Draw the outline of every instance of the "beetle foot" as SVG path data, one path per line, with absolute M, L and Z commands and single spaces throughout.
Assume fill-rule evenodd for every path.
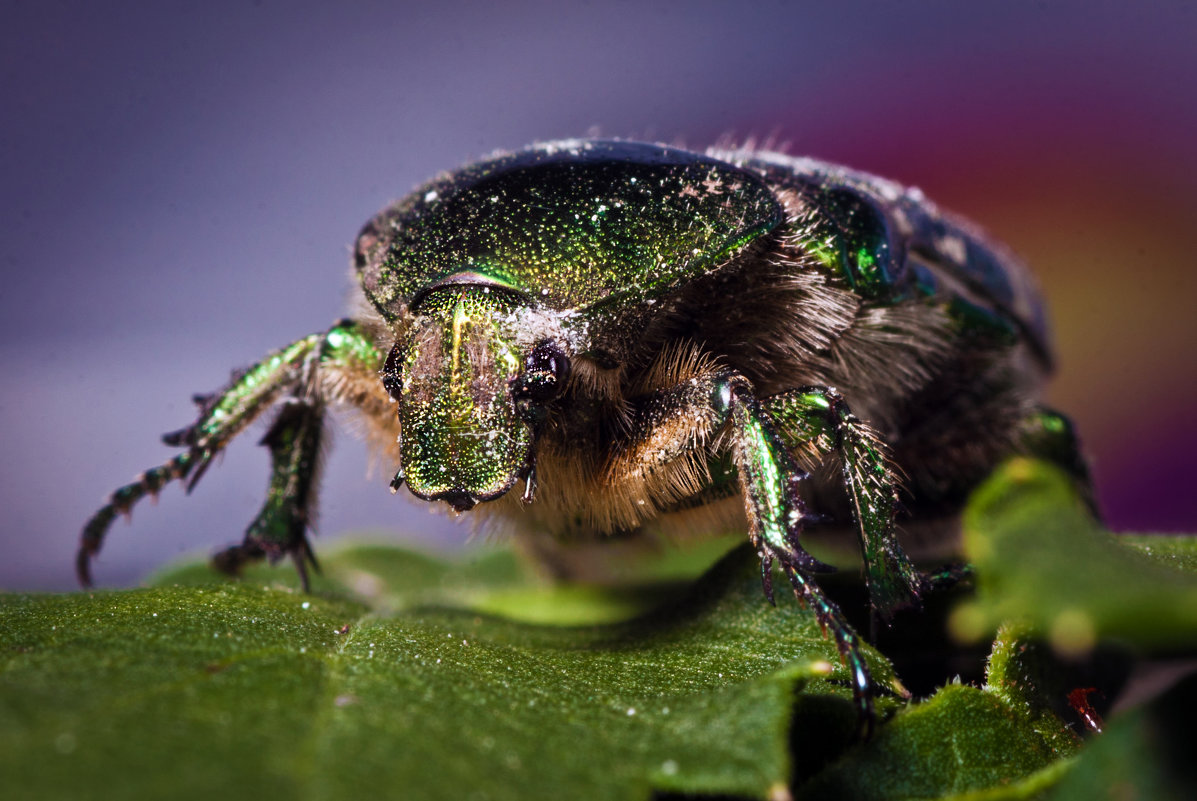
M 771 605 L 776 607 L 776 603 L 773 590 L 772 575 L 772 571 L 774 560 L 772 556 L 768 551 L 763 550 L 759 552 L 761 563 L 760 563 L 762 587 L 764 594 Z
M 264 559 L 273 566 L 285 556 L 290 556 L 296 568 L 304 592 L 310 592 L 309 565 L 319 574 L 320 568 L 310 544 L 305 537 L 283 548 L 271 547 L 250 535 L 240 545 L 232 546 L 213 555 L 210 561 L 213 568 L 231 577 L 240 578 L 247 566 Z
M 262 560 L 266 555 L 265 551 L 258 543 L 246 542 L 240 545 L 232 546 L 213 555 L 210 560 L 212 567 L 220 572 L 232 577 L 241 577 L 246 565 Z
M 847 683 L 852 688 L 853 702 L 859 718 L 858 735 L 860 739 L 869 739 L 873 734 L 876 719 L 874 701 L 877 692 L 868 667 L 860 650 L 860 640 L 835 603 L 817 586 L 804 569 L 808 559 L 814 561 L 807 553 L 805 560 L 793 550 L 780 551 L 761 542 L 758 550 L 761 560 L 761 581 L 766 598 L 773 604 L 772 567 L 775 561 L 779 563 L 791 583 L 796 599 L 804 606 L 814 611 L 816 619 L 824 636 L 830 635 L 834 640 L 842 663 L 849 672 Z
M 964 562 L 953 562 L 941 568 L 935 572 L 926 574 L 925 579 L 927 588 L 931 591 L 938 591 L 950 589 L 962 582 L 972 578 L 975 571 L 972 565 Z

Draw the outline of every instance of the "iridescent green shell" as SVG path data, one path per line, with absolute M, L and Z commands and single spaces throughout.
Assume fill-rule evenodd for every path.
M 986 237 L 970 223 L 941 211 L 918 191 L 885 179 L 812 159 L 763 154 L 741 162 L 739 166 L 759 172 L 771 186 L 797 192 L 810 213 L 805 238 L 806 250 L 868 302 L 883 304 L 900 302 L 916 295 L 950 297 L 949 310 L 964 337 L 979 336 L 1004 342 L 1025 341 L 1045 364 L 1051 364 L 1050 341 L 1045 304 L 1030 271 L 1011 252 Z
M 405 307 L 440 282 L 466 283 L 471 277 L 521 293 L 555 312 L 653 298 L 721 264 L 784 220 L 784 212 L 768 186 L 756 174 L 705 156 L 663 146 L 610 141 L 554 142 L 476 164 L 431 182 L 374 218 L 363 230 L 357 245 L 356 266 L 367 297 L 388 319 L 400 315 Z

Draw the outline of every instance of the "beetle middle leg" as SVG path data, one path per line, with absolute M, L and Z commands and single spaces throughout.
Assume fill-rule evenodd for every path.
M 896 537 L 897 479 L 885 446 L 869 426 L 853 415 L 846 402 L 835 390 L 824 387 L 807 387 L 786 392 L 764 399 L 763 405 L 791 448 L 811 447 L 819 457 L 834 452 L 840 460 L 844 487 L 848 495 L 864 558 L 872 608 L 884 619 L 900 609 L 918 605 L 923 580 L 900 546 Z

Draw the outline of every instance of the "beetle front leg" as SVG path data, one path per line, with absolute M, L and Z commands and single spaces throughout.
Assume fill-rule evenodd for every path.
M 833 637 L 842 660 L 850 672 L 854 700 L 867 736 L 871 733 L 874 722 L 873 695 L 875 690 L 870 673 L 859 647 L 859 639 L 837 606 L 816 584 L 811 574 L 829 570 L 806 552 L 797 541 L 807 517 L 805 505 L 798 493 L 798 485 L 808 476 L 798 466 L 771 419 L 752 393 L 749 382 L 733 374 L 715 386 L 714 401 L 716 409 L 725 410 L 730 422 L 732 454 L 744 492 L 746 509 L 751 525 L 751 535 L 761 555 L 764 578 L 776 560 L 789 579 L 796 595 L 814 611 L 821 627 Z
M 790 391 L 766 399 L 761 402 L 791 448 L 809 445 L 821 455 L 833 452 L 840 458 L 843 482 L 848 495 L 864 558 L 872 608 L 886 620 L 899 609 L 918 606 L 923 579 L 903 551 L 896 538 L 897 480 L 884 445 L 871 428 L 855 417 L 842 397 L 832 388 L 808 387 Z
M 767 412 L 754 396 L 749 382 L 743 376 L 726 370 L 712 370 L 654 394 L 637 409 L 632 437 L 621 447 L 613 462 L 615 473 L 650 473 L 657 467 L 725 442 L 730 447 L 751 528 L 750 536 L 762 559 L 762 582 L 767 597 L 772 601 L 771 568 L 778 563 L 789 579 L 797 596 L 813 610 L 823 630 L 831 633 L 843 661 L 850 672 L 853 695 L 863 726 L 870 731 L 874 721 L 873 698 L 875 689 L 857 636 L 834 602 L 823 593 L 812 574 L 831 570 L 809 554 L 799 543 L 799 536 L 809 516 L 797 488 L 808 475 L 798 466 Z
M 117 489 L 84 527 L 76 560 L 77 575 L 82 586 L 91 586 L 90 559 L 99 552 L 108 529 L 118 514 L 128 514 L 137 502 L 147 496 L 156 496 L 161 488 L 172 481 L 185 479 L 190 493 L 214 458 L 232 439 L 281 398 L 290 393 L 300 405 L 308 407 L 311 419 L 302 424 L 285 410 L 266 438 L 274 461 L 270 500 L 247 534 L 247 542 L 256 541 L 266 557 L 272 553 L 265 545 L 281 541 L 266 529 L 288 525 L 287 517 L 306 517 L 312 500 L 309 489 L 315 478 L 315 459 L 306 460 L 312 467 L 297 474 L 305 489 L 279 490 L 286 465 L 307 459 L 304 455 L 318 447 L 319 433 L 302 433 L 318 429 L 325 398 L 364 406 L 370 399 L 356 397 L 343 388 L 347 376 L 367 376 L 373 384 L 384 356 L 357 323 L 345 319 L 325 332 L 309 335 L 273 353 L 257 364 L 240 373 L 219 393 L 195 398 L 201 413 L 193 425 L 162 437 L 168 445 L 184 446 L 188 449 L 162 465 L 147 470 L 132 483 Z M 301 535 L 297 543 L 294 549 L 306 549 L 306 538 Z M 302 561 L 311 557 L 292 550 L 299 559 L 303 576 Z M 270 443 L 272 439 L 286 440 L 292 445 Z
M 266 557 L 272 564 L 285 555 L 291 555 L 305 592 L 309 590 L 307 564 L 319 569 L 307 537 L 307 531 L 314 521 L 316 490 L 320 470 L 324 412 L 322 404 L 294 399 L 284 405 L 260 443 L 271 451 L 272 469 L 267 498 L 263 508 L 248 528 L 243 543 L 214 555 L 213 565 L 231 575 L 238 575 L 246 563 Z

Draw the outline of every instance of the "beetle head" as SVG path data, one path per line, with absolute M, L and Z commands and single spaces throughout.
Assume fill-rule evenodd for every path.
M 545 404 L 561 392 L 568 370 L 568 357 L 548 339 L 526 348 L 525 313 L 530 310 L 523 296 L 492 285 L 467 283 L 436 286 L 412 303 L 413 321 L 388 358 L 382 377 L 388 390 L 399 405 L 402 468 L 392 487 L 404 480 L 415 495 L 427 500 L 444 500 L 459 511 L 504 495 L 520 477 L 527 477 L 532 468 L 534 435 L 545 417 Z

